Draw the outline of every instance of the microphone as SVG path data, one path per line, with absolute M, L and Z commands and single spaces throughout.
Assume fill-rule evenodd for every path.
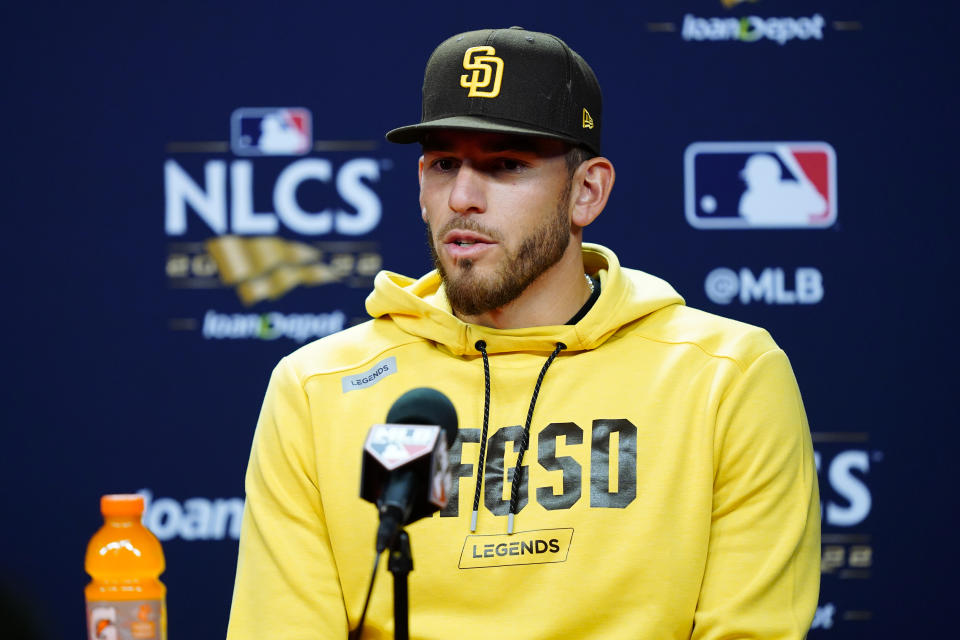
M 448 457 L 449 447 L 457 436 L 458 422 L 456 412 L 450 400 L 442 392 L 423 386 L 406 392 L 390 407 L 385 424 L 372 425 L 365 442 L 362 463 L 360 497 L 376 505 L 381 516 L 375 545 L 378 554 L 392 545 L 401 527 L 429 515 L 445 506 L 452 481 Z

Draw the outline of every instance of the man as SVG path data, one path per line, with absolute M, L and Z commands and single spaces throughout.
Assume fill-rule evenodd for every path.
M 421 123 L 388 132 L 391 142 L 421 142 L 420 204 L 437 270 L 417 280 L 386 272 L 379 274 L 366 308 L 375 319 L 304 347 L 279 363 L 271 380 L 255 437 L 247 477 L 247 501 L 228 638 L 344 638 L 358 623 L 365 595 L 377 521 L 375 509 L 358 498 L 360 452 L 368 425 L 382 422 L 391 403 L 410 388 L 430 384 L 452 398 L 462 427 L 451 453 L 455 473 L 450 502 L 440 514 L 409 526 L 415 568 L 410 578 L 410 636 L 418 638 L 803 638 L 816 606 L 819 575 L 819 504 L 812 447 L 799 393 L 785 354 L 759 329 L 690 309 L 668 284 L 650 275 L 621 267 L 612 251 L 581 242 L 582 230 L 602 212 L 615 179 L 613 165 L 600 155 L 601 104 L 599 85 L 585 61 L 554 36 L 513 28 L 462 33 L 442 43 L 427 62 Z M 392 600 L 387 578 L 381 577 L 373 593 L 363 637 L 392 637 Z

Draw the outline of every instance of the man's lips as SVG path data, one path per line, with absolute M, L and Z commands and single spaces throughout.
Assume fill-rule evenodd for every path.
M 442 238 L 442 242 L 447 253 L 454 258 L 474 258 L 488 250 L 497 244 L 494 240 L 483 234 L 466 230 L 453 230 L 446 233 Z
M 487 244 L 495 244 L 495 241 L 483 234 L 472 231 L 460 229 L 454 229 L 446 233 L 441 241 L 445 244 L 453 243 L 464 244 L 480 243 Z

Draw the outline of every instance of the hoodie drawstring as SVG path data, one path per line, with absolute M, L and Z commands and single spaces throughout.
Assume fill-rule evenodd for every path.
M 475 532 L 477 523 L 479 502 L 481 497 L 482 481 L 483 476 L 489 417 L 490 395 L 490 377 L 488 356 L 485 341 L 480 340 L 475 343 L 475 348 L 481 352 L 483 360 L 485 392 L 482 431 L 480 439 L 480 450 L 476 478 L 476 483 L 470 531 Z
M 523 469 L 522 465 L 524 454 L 528 447 L 530 425 L 542 382 L 548 369 L 560 351 L 567 348 L 564 343 L 558 341 L 554 350 L 544 364 L 537 379 L 529 407 L 523 432 L 521 438 L 518 456 L 514 471 L 511 489 L 511 497 L 508 515 L 508 534 L 512 534 L 519 501 L 519 491 L 523 478 Z M 476 531 L 477 517 L 482 486 L 489 417 L 490 395 L 490 376 L 488 355 L 485 341 L 481 340 L 476 342 L 475 347 L 482 355 L 484 367 L 485 394 L 483 423 L 480 441 L 480 452 L 477 469 L 475 493 L 471 521 L 471 532 Z
M 519 500 L 519 489 L 522 482 L 523 470 L 522 465 L 524 454 L 528 447 L 529 433 L 533 412 L 542 382 L 547 370 L 561 350 L 566 349 L 566 344 L 558 342 L 554 350 L 544 364 L 538 377 L 528 411 L 523 433 L 521 437 L 521 444 L 516 464 L 512 485 L 510 507 L 508 515 L 508 534 L 513 534 L 514 517 L 516 513 Z

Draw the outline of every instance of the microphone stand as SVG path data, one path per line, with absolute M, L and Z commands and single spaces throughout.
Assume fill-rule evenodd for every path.
M 394 640 L 409 640 L 408 618 L 409 610 L 408 587 L 408 575 L 413 568 L 411 549 L 408 535 L 404 529 L 400 529 L 389 549 L 388 569 L 393 574 L 394 608 Z

